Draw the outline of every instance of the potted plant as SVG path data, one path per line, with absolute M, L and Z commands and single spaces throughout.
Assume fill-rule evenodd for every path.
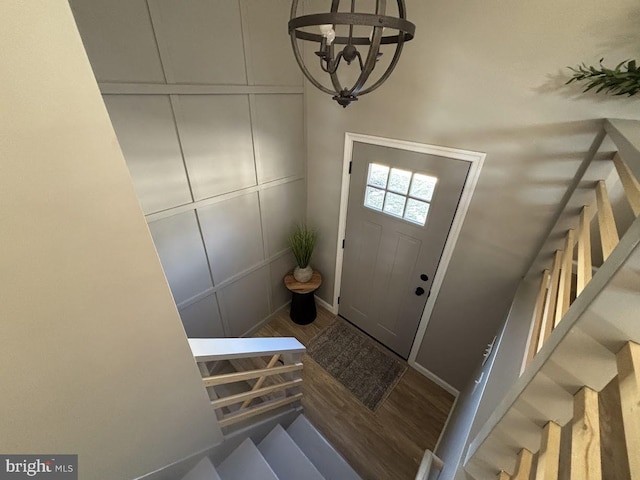
M 317 235 L 316 231 L 307 226 L 305 223 L 298 223 L 294 228 L 288 238 L 288 242 L 297 263 L 297 267 L 294 270 L 293 274 L 295 279 L 299 282 L 303 283 L 308 282 L 311 278 L 313 271 L 309 264 L 317 239 Z

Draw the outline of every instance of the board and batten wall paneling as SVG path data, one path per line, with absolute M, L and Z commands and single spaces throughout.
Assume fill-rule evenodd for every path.
M 303 220 L 305 213 L 305 184 L 303 180 L 297 181 L 283 184 L 268 188 L 259 193 L 263 218 L 263 226 L 265 233 L 268 256 L 272 256 L 288 248 L 287 237 L 294 224 Z
M 177 124 L 194 199 L 199 200 L 256 185 L 256 176 L 253 152 L 250 111 L 248 95 L 174 95 L 173 100 Z
M 305 146 L 302 77 L 291 54 L 286 25 L 290 6 L 288 0 L 265 2 L 253 0 L 196 0 L 178 3 L 167 0 L 135 0 L 125 6 L 106 0 L 74 0 L 72 6 L 99 81 L 120 86 L 115 91 L 107 86 L 103 95 L 187 334 L 196 337 L 246 334 L 291 299 L 281 280 L 296 265 L 285 240 L 293 224 L 306 218 Z M 289 93 L 274 93 L 273 87 L 282 87 Z
M 177 2 L 173 0 L 149 0 L 149 5 L 168 83 L 221 84 L 247 85 L 247 81 L 244 54 L 239 2 L 230 0 L 192 0 L 188 2 Z
M 269 299 L 269 271 L 267 267 L 262 267 L 222 289 L 218 296 L 220 300 L 220 306 L 228 328 L 226 332 L 227 336 L 240 336 L 248 334 L 256 326 L 256 319 L 262 319 L 267 318 L 270 312 Z
M 134 183 L 137 195 L 145 214 L 149 214 L 192 202 L 192 198 L 181 152 L 169 97 L 165 95 L 104 95 L 104 100 Z
M 180 309 L 180 314 L 185 331 L 189 338 L 204 338 L 221 337 L 225 336 L 224 328 L 219 313 L 216 293 L 213 293 L 187 306 Z
M 70 0 L 70 4 L 96 79 L 105 82 L 131 82 L 164 83 L 165 79 L 154 35 L 153 28 L 145 0 L 111 0 L 107 1 L 85 0 Z
M 303 100 L 302 95 L 251 95 L 254 127 L 254 136 L 259 184 L 290 176 L 304 174 L 304 161 L 306 157 L 304 143 Z
M 257 193 L 251 193 L 198 209 L 198 215 L 210 263 L 211 272 L 215 283 L 218 284 L 261 262 L 264 258 L 264 253 L 260 215 L 260 208 Z
M 176 304 L 180 304 L 212 288 L 211 278 L 207 264 L 207 260 L 196 217 L 193 210 L 149 223 L 149 227 L 157 250 L 175 300 Z
M 276 259 L 269 264 L 270 269 L 271 291 L 271 301 L 272 311 L 276 311 L 283 307 L 291 298 L 291 293 L 284 285 L 283 279 L 288 273 L 292 271 L 292 267 L 296 265 L 296 261 L 291 252 L 290 252 Z

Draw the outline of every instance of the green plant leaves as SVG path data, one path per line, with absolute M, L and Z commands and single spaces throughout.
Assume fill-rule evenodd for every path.
M 570 84 L 576 81 L 586 81 L 586 86 L 583 91 L 584 93 L 597 87 L 596 93 L 604 91 L 615 96 L 623 95 L 632 96 L 640 92 L 640 68 L 638 68 L 635 60 L 626 60 L 621 62 L 613 69 L 606 68 L 602 63 L 604 59 L 600 59 L 599 69 L 593 66 L 588 66 L 584 63 L 575 67 L 568 67 L 573 73 L 572 77 L 565 84 Z
M 305 223 L 299 223 L 294 228 L 288 238 L 288 242 L 297 263 L 300 268 L 304 268 L 309 265 L 310 259 L 316 244 L 317 239 L 317 235 L 316 231 L 310 228 Z

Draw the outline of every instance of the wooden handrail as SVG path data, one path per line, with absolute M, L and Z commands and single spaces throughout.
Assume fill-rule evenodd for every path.
M 262 337 L 258 338 L 213 338 L 189 339 L 189 343 L 202 375 L 203 385 L 206 389 L 220 426 L 225 427 L 271 410 L 299 401 L 302 395 L 300 388 L 303 380 L 299 372 L 303 369 L 302 358 L 305 348 L 297 339 L 282 337 Z M 267 356 L 271 356 L 266 367 L 249 370 L 243 370 L 245 363 L 236 360 Z M 248 391 L 230 395 L 228 389 L 215 388 L 237 382 L 245 382 L 257 379 Z M 217 369 L 225 368 L 228 363 L 238 371 L 216 374 L 211 372 Z M 272 401 L 266 397 L 281 391 L 285 398 L 277 398 Z M 226 408 L 238 404 L 238 411 L 225 414 Z M 263 400 L 259 405 L 250 406 L 257 397 Z M 272 378 L 270 384 L 263 386 L 268 378 Z M 284 365 L 276 366 L 280 361 Z
M 291 381 L 280 383 L 266 387 L 260 388 L 211 401 L 211 405 L 216 409 L 235 404 L 243 401 L 252 400 L 258 397 L 278 391 L 285 390 L 298 386 L 302 383 L 302 379 L 298 378 Z
M 273 368 L 280 358 L 280 354 L 275 354 L 270 360 L 266 367 L 268 369 Z M 267 377 L 268 376 L 261 376 L 256 382 L 253 386 L 251 390 L 258 390 L 263 384 Z M 255 397 L 251 397 L 245 400 L 241 406 L 241 408 L 247 408 L 251 403 Z
M 243 410 L 238 413 L 224 416 L 219 422 L 221 427 L 226 427 L 233 424 L 250 418 L 260 414 L 292 403 L 302 399 L 303 393 L 299 393 L 294 395 L 277 400 L 261 404 L 250 409 Z
M 268 376 L 293 372 L 303 369 L 303 363 L 294 363 L 294 364 L 275 367 L 268 369 L 260 369 L 240 372 L 236 372 L 206 377 L 203 378 L 203 382 L 205 387 L 220 385 L 242 381 L 250 380 L 264 376 Z

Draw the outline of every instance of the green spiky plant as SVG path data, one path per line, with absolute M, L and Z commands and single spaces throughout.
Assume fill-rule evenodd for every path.
M 317 232 L 303 223 L 297 223 L 288 238 L 288 242 L 290 247 L 299 267 L 304 269 L 308 266 L 317 241 Z
M 584 93 L 597 87 L 596 93 L 603 91 L 615 95 L 625 95 L 632 96 L 640 92 L 640 68 L 636 67 L 636 60 L 626 60 L 620 63 L 613 69 L 606 68 L 602 63 L 604 59 L 600 59 L 600 64 L 598 68 L 584 64 L 568 68 L 573 71 L 573 76 L 565 83 L 568 84 L 578 81 L 587 81 Z

